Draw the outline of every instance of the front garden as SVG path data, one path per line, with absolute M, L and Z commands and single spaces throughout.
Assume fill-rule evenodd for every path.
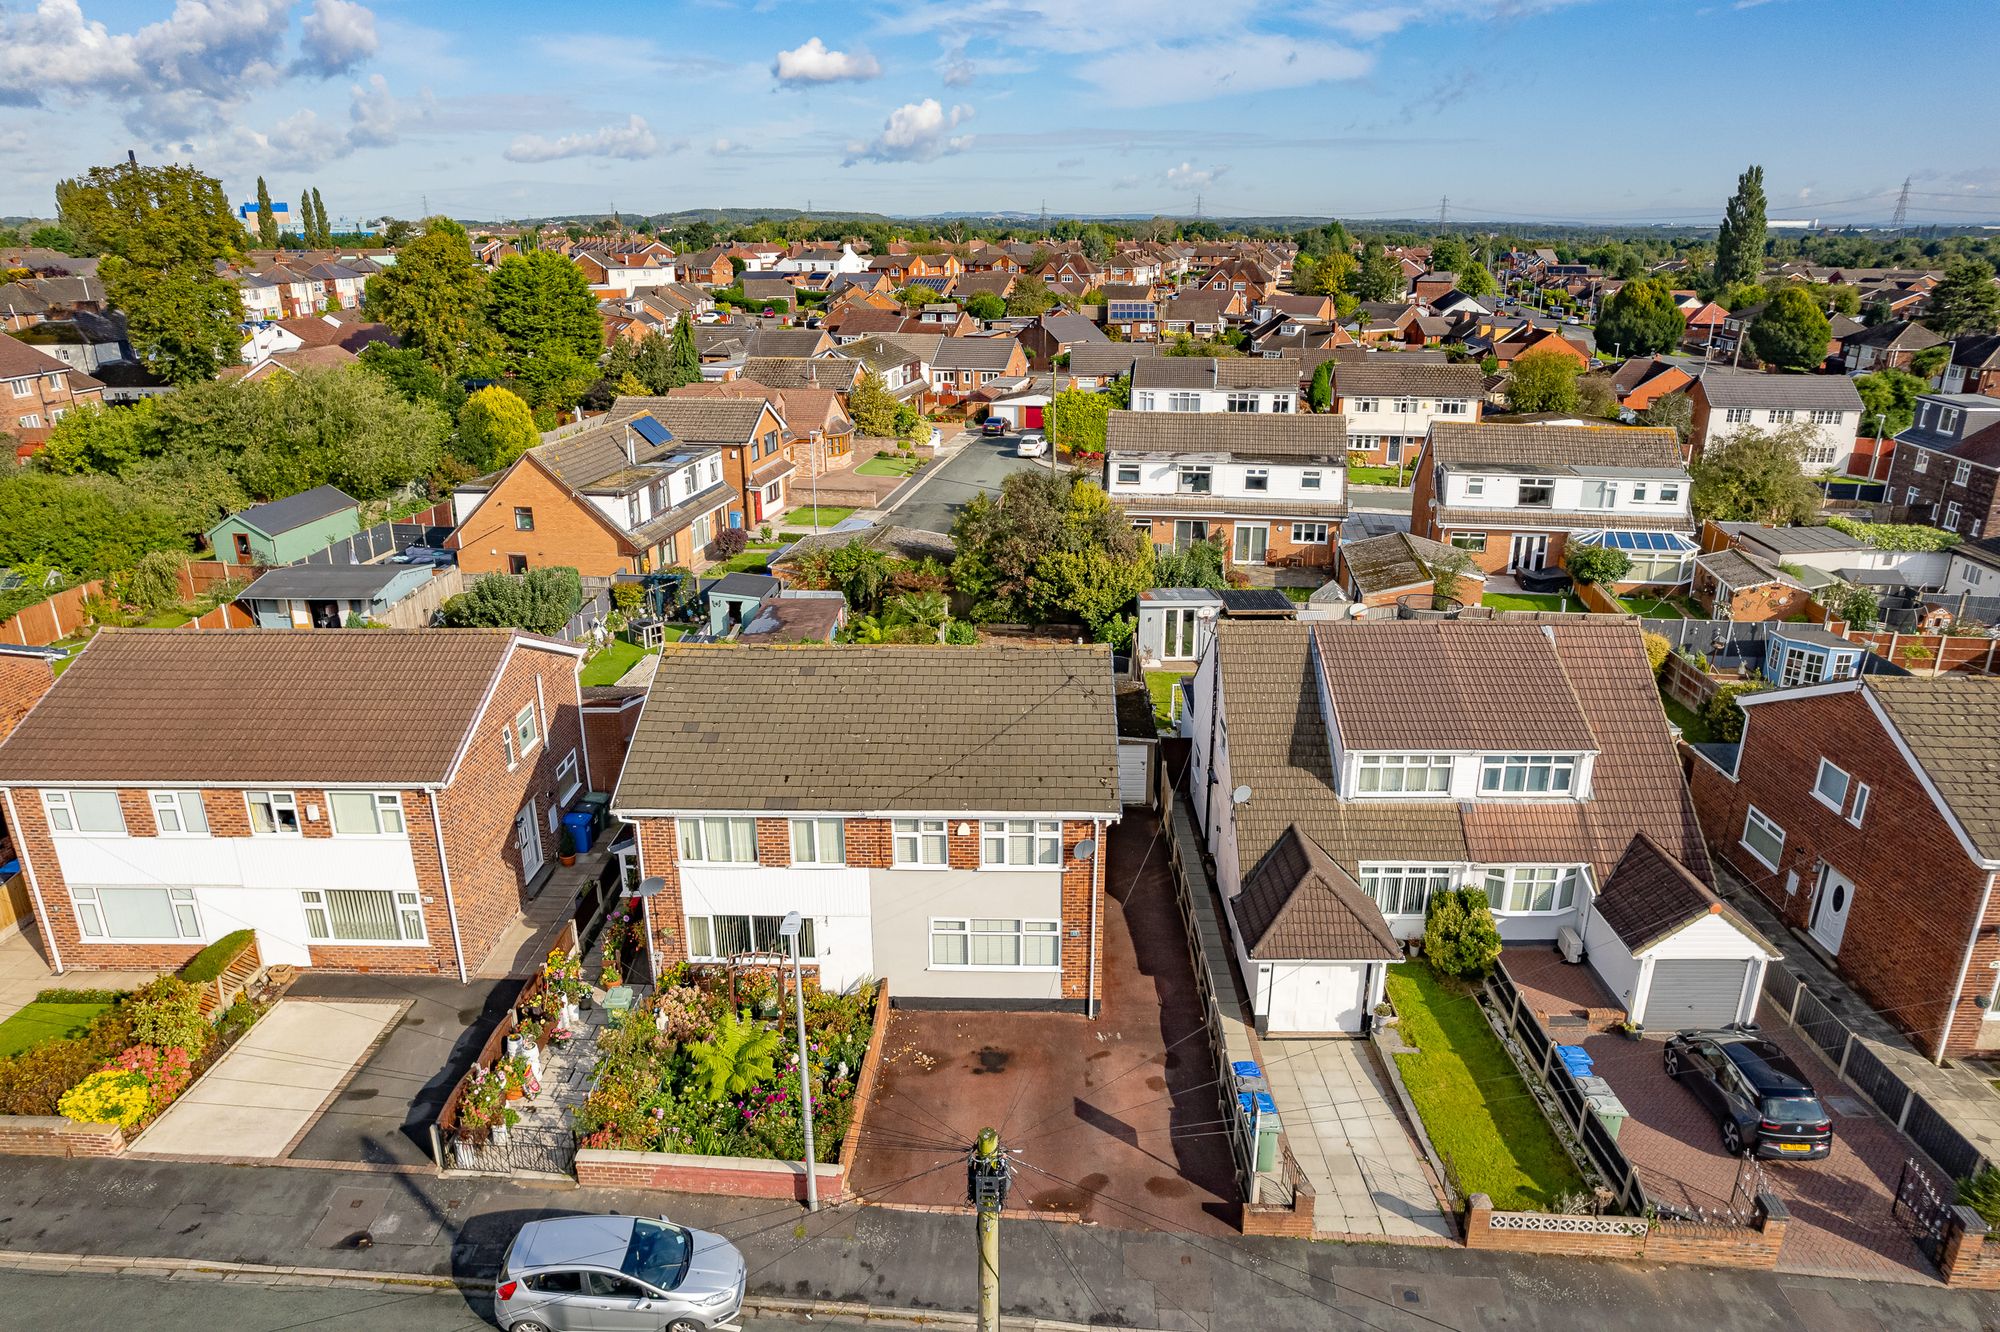
M 823 531 L 829 529 L 856 513 L 854 506 L 822 505 L 816 506 L 808 504 L 794 509 L 782 516 L 780 539 L 789 542 L 811 534 L 816 530 Z

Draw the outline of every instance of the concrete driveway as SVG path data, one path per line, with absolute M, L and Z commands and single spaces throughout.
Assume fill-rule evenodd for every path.
M 255 1027 L 137 1139 L 132 1150 L 155 1155 L 275 1159 L 284 1158 L 401 1013 L 403 1004 L 381 1001 L 286 999 L 280 1001 Z
M 918 474 L 922 482 L 888 511 L 890 523 L 948 534 L 960 508 L 976 494 L 998 494 L 1007 476 L 1019 471 L 1050 466 L 1049 458 L 1025 459 L 1017 455 L 1018 434 L 990 438 L 979 435 L 976 430 L 968 431 L 958 452 Z

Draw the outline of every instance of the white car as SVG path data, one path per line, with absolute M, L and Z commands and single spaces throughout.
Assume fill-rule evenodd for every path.
M 1017 457 L 1034 458 L 1044 456 L 1048 450 L 1048 443 L 1041 433 L 1028 433 L 1021 437 L 1017 446 Z

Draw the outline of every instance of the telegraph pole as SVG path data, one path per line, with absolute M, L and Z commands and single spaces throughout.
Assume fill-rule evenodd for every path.
M 1000 1332 L 999 1263 L 999 1223 L 1011 1172 L 1009 1163 L 1000 1150 L 997 1132 L 990 1127 L 982 1129 L 969 1159 L 968 1176 L 969 1200 L 977 1210 L 978 1274 L 978 1332 Z

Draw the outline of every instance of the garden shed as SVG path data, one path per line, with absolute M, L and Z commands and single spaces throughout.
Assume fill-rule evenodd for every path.
M 706 587 L 709 631 L 717 638 L 723 638 L 747 625 L 755 618 L 758 607 L 768 598 L 779 592 L 784 585 L 775 577 L 738 571 L 729 573 Z
M 205 534 L 217 559 L 228 564 L 272 566 L 289 565 L 361 530 L 358 502 L 333 485 L 325 485 L 282 499 L 256 505 L 225 518 Z

